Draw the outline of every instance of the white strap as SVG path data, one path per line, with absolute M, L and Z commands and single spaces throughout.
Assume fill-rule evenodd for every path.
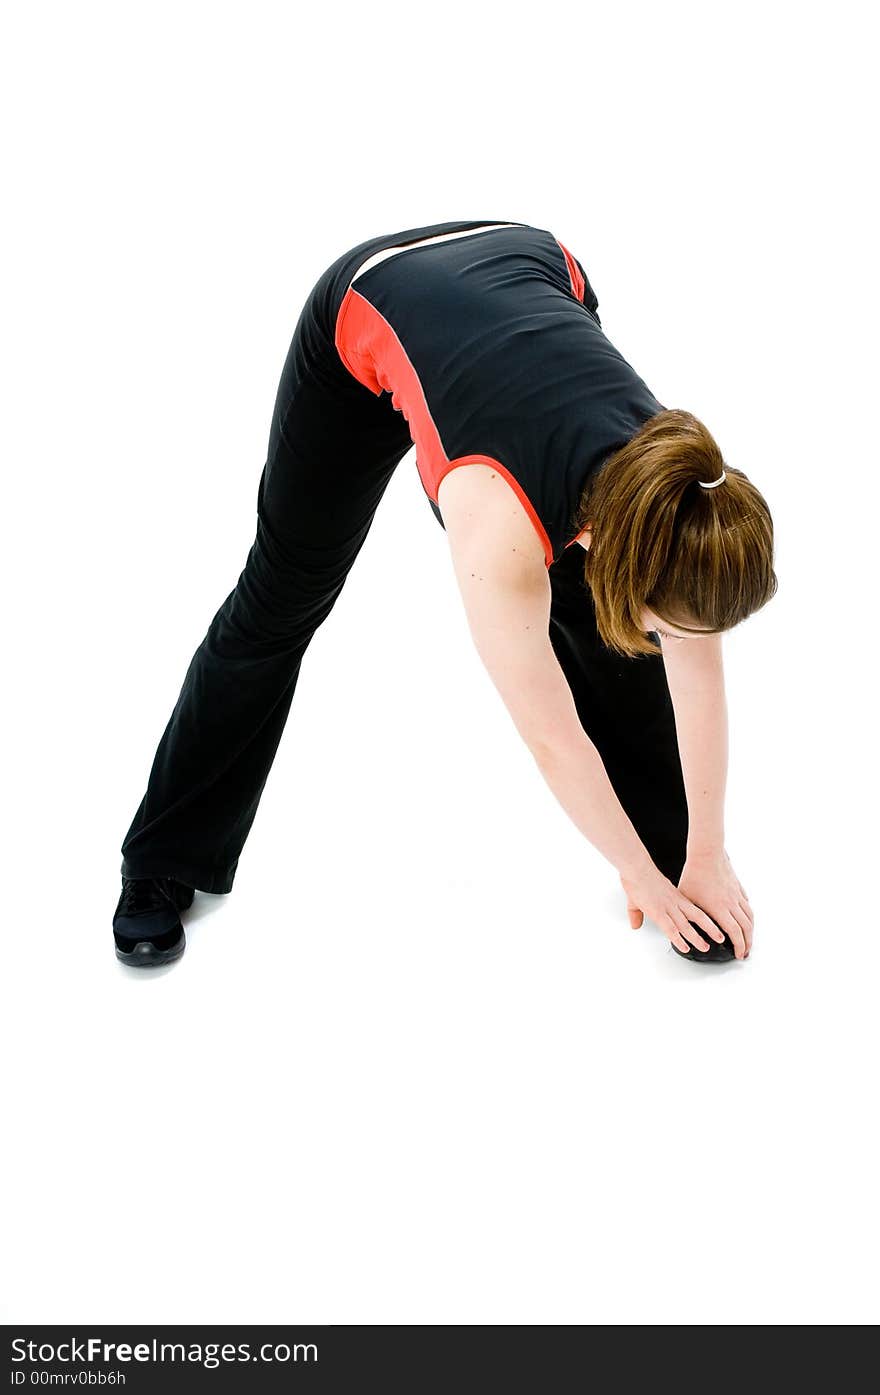
M 450 233 L 437 235 L 411 242 L 390 247 L 373 254 L 362 263 L 351 278 L 350 285 L 367 271 L 390 257 L 417 247 L 425 246 L 499 229 L 519 226 L 521 225 L 512 223 L 484 225 Z

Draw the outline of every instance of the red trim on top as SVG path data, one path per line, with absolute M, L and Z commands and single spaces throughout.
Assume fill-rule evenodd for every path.
M 536 510 L 520 484 L 507 468 L 494 458 L 478 454 L 460 457 L 448 462 L 446 466 L 439 474 L 436 480 L 434 502 L 437 503 L 436 491 L 445 475 L 458 466 L 470 464 L 485 464 L 496 470 L 507 482 L 513 490 L 530 519 L 541 542 L 544 551 L 545 563 L 548 568 L 553 563 L 553 553 L 551 541 Z
M 470 463 L 483 463 L 496 468 L 513 490 L 531 520 L 541 542 L 547 567 L 553 562 L 552 545 L 540 517 L 520 484 L 505 466 L 493 458 L 481 455 L 469 455 L 450 460 L 447 456 L 415 368 L 391 325 L 373 305 L 351 285 L 342 300 L 335 328 L 335 345 L 345 366 L 359 382 L 376 395 L 390 391 L 393 408 L 401 411 L 408 424 L 416 450 L 417 469 L 428 497 L 438 508 L 437 491 L 440 481 L 453 467 Z
M 590 529 L 589 525 L 585 525 L 571 540 L 564 544 L 564 549 L 569 547 L 575 543 Z
M 557 237 L 556 240 L 564 255 L 573 293 L 579 301 L 583 302 L 585 293 L 585 280 L 573 256 Z

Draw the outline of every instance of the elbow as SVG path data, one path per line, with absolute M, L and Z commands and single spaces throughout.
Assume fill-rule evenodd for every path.
M 559 739 L 544 729 L 539 732 L 531 732 L 523 736 L 534 760 L 541 770 L 551 767 L 561 759 L 563 755 L 562 745 Z

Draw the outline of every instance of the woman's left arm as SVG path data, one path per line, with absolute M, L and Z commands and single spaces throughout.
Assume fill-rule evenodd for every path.
M 738 958 L 745 958 L 751 949 L 754 915 L 724 848 L 724 806 L 728 761 L 728 718 L 724 681 L 721 634 L 704 637 L 672 641 L 661 637 L 662 654 L 675 717 L 678 744 L 687 799 L 689 827 L 685 865 L 678 883 L 681 890 L 710 915 L 732 940 Z

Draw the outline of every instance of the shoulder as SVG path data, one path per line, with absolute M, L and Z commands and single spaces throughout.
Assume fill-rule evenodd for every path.
M 538 563 L 543 570 L 547 564 L 544 542 L 538 531 L 528 502 L 502 469 L 489 461 L 463 463 L 449 470 L 441 479 L 437 491 L 437 501 L 453 554 L 467 549 L 476 550 L 485 555 L 527 564 Z

